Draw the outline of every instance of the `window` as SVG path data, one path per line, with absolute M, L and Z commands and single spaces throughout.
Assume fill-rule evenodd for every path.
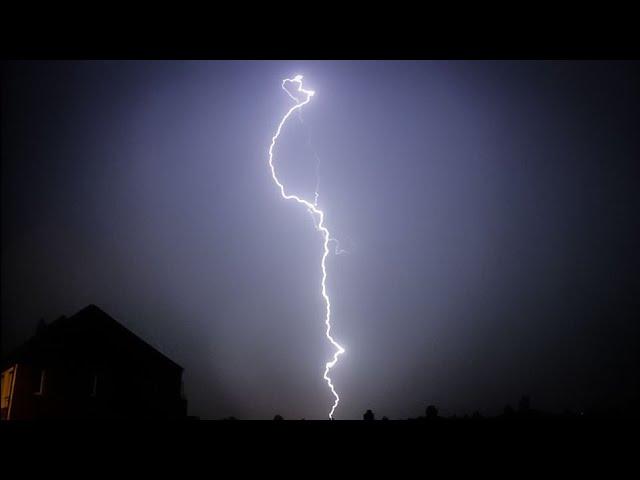
M 2 390 L 1 399 L 1 408 L 8 408 L 10 398 L 11 394 L 11 389 L 13 377 L 13 368 L 11 368 L 2 373 L 1 378 L 1 392 Z
M 43 395 L 44 393 L 45 380 L 46 374 L 46 370 L 42 369 L 40 373 L 40 375 L 39 390 L 35 392 L 35 395 Z
M 9 418 L 10 409 L 15 379 L 16 367 L 14 366 L 2 372 L 0 381 L 1 399 L 1 417 L 3 420 Z

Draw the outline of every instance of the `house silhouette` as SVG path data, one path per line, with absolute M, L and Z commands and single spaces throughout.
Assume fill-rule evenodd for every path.
M 62 317 L 48 325 L 40 324 L 36 334 L 2 360 L 2 419 L 12 420 L 54 418 L 184 418 L 186 414 L 186 402 L 182 394 L 182 378 L 183 368 L 141 339 L 95 305 L 89 305 L 70 317 Z

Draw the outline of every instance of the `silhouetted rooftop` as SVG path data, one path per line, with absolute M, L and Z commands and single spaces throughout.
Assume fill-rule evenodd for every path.
M 132 332 L 94 304 L 90 304 L 70 317 L 62 316 L 50 324 L 39 328 L 37 333 L 20 346 L 3 358 L 3 365 L 29 360 L 35 357 L 40 357 L 65 351 L 70 352 L 77 352 L 82 349 L 88 355 L 108 352 L 112 354 L 124 353 L 134 350 L 157 361 L 165 363 L 172 367 L 183 371 L 182 367 Z

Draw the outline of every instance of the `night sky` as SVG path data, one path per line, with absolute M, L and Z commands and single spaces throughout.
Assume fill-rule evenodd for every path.
M 280 88 L 281 79 L 303 73 L 305 86 L 317 91 L 311 102 L 287 124 L 275 154 L 277 172 L 289 190 L 312 199 L 317 177 L 327 225 L 348 253 L 328 258 L 335 337 L 347 350 L 331 373 L 342 399 L 335 418 L 360 418 L 366 408 L 394 419 L 420 415 L 428 404 L 437 404 L 442 414 L 481 412 L 493 415 L 528 393 L 533 407 L 556 412 L 625 405 L 640 395 L 640 188 L 640 63 L 583 61 L 361 62 L 260 61 L 252 62 L 61 62 L 5 62 L 2 71 L 2 266 L 2 349 L 6 352 L 33 334 L 39 318 L 51 321 L 94 303 L 185 368 L 184 383 L 190 414 L 208 418 L 273 418 L 325 418 L 333 400 L 321 374 L 333 351 L 324 334 L 320 273 L 321 239 L 307 211 L 282 199 L 269 173 L 267 151 L 278 122 L 293 102 Z

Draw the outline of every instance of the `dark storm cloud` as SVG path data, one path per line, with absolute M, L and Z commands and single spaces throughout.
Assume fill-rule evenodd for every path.
M 2 348 L 7 349 L 31 334 L 38 318 L 70 314 L 89 303 L 97 304 L 185 367 L 185 386 L 191 413 L 208 417 L 271 418 L 276 411 L 288 418 L 322 418 L 330 408 L 331 398 L 321 372 L 332 351 L 324 336 L 319 288 L 321 241 L 307 212 L 280 198 L 267 167 L 267 150 L 278 121 L 293 102 L 280 87 L 282 79 L 300 72 L 317 96 L 286 128 L 276 153 L 276 167 L 288 190 L 313 199 L 317 153 L 320 163 L 320 201 L 332 233 L 348 247 L 350 253 L 329 259 L 335 338 L 348 349 L 332 373 L 342 399 L 337 418 L 358 418 L 367 407 L 390 417 L 418 415 L 427 403 L 438 403 L 445 413 L 478 408 L 493 412 L 527 392 L 537 406 L 556 410 L 622 403 L 638 395 L 639 176 L 637 127 L 640 123 L 638 63 L 617 62 L 290 62 L 40 62 L 4 64 L 2 82 Z

